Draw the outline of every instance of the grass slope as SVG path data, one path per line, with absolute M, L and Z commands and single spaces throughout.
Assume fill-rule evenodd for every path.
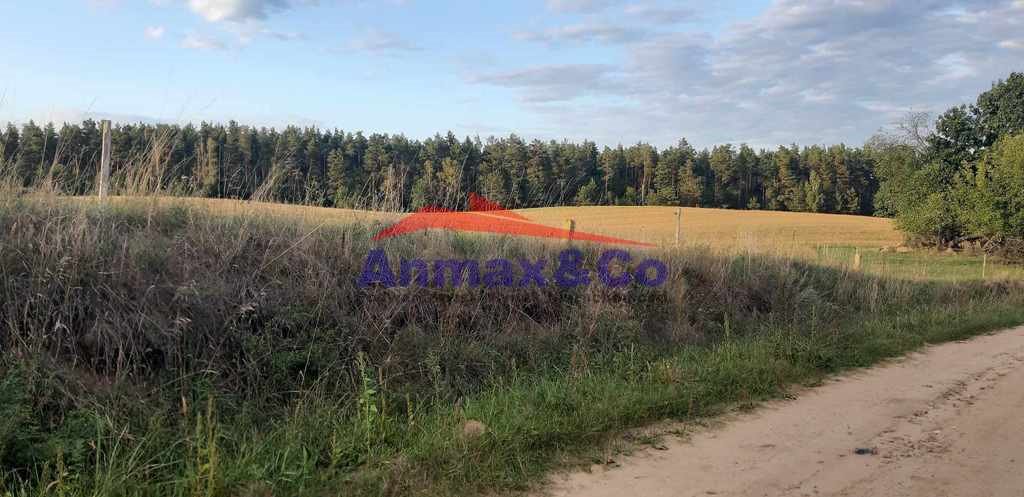
M 666 261 L 671 273 L 664 287 L 493 288 L 359 288 L 354 282 L 378 225 L 281 216 L 162 201 L 119 202 L 104 206 L 53 199 L 0 197 L 0 464 L 0 495 L 216 495 L 471 495 L 529 488 L 556 466 L 586 459 L 620 431 L 665 419 L 687 420 L 781 394 L 789 384 L 812 381 L 844 368 L 864 366 L 929 342 L 963 337 L 1024 321 L 1024 292 L 1018 282 L 938 282 L 886 277 L 755 252 L 724 255 L 697 248 L 648 252 Z M 393 257 L 554 258 L 563 246 L 503 238 L 428 233 L 385 242 Z M 464 434 L 469 419 L 487 426 L 482 434 Z M 584 247 L 587 267 L 593 269 L 599 248 Z

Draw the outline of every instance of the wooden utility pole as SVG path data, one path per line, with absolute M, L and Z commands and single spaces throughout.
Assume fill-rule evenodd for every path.
M 111 146 L 111 123 L 108 119 L 101 122 L 102 140 L 102 146 L 99 176 L 98 195 L 101 200 L 106 198 L 109 192 L 110 172 Z
M 681 241 L 681 231 L 682 209 L 678 208 L 675 213 L 676 219 L 675 241 L 675 245 L 677 248 L 680 247 Z

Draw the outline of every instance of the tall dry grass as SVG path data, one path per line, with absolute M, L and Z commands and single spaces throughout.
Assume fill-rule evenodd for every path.
M 323 339 L 331 346 L 300 358 L 303 368 L 322 360 L 330 378 L 354 386 L 352 366 L 358 353 L 387 365 L 382 370 L 391 383 L 426 381 L 418 372 L 431 353 L 454 365 L 444 382 L 459 396 L 515 363 L 521 367 L 563 350 L 567 343 L 609 346 L 605 330 L 614 322 L 630 326 L 629 339 L 652 344 L 697 343 L 720 335 L 728 325 L 736 332 L 765 318 L 798 322 L 818 320 L 835 312 L 873 311 L 885 303 L 903 301 L 917 289 L 912 285 L 760 254 L 723 257 L 695 249 L 646 253 L 664 260 L 672 272 L 664 287 L 611 289 L 597 283 L 583 288 L 433 288 L 361 289 L 356 281 L 379 224 L 312 224 L 261 216 L 250 211 L 212 213 L 200 205 L 148 203 L 68 203 L 56 196 L 7 197 L 0 206 L 0 226 L 6 234 L 0 258 L 4 272 L 4 320 L 8 340 L 22 350 L 53 357 L 63 363 L 111 378 L 135 378 L 166 371 L 215 371 L 233 392 L 275 391 L 264 383 L 284 372 L 273 372 L 273 360 L 294 340 L 297 351 Z M 563 245 L 482 236 L 429 233 L 382 244 L 393 258 L 451 259 L 544 258 L 553 269 Z M 588 268 L 593 272 L 601 247 L 583 247 Z
M 1020 285 L 1012 282 L 955 284 L 888 278 L 755 251 L 721 254 L 701 248 L 655 249 L 642 255 L 661 258 L 671 270 L 664 286 L 483 288 L 451 287 L 361 288 L 355 283 L 369 249 L 382 245 L 392 258 L 524 258 L 554 261 L 564 245 L 500 237 L 429 232 L 376 244 L 369 239 L 386 219 L 355 218 L 343 223 L 268 215 L 260 208 L 227 210 L 208 203 L 166 201 L 160 154 L 139 157 L 154 165 L 149 174 L 118 180 L 118 193 L 149 193 L 133 200 L 69 201 L 55 188 L 24 189 L 10 182 L 0 195 L 0 487 L 13 495 L 385 495 L 464 495 L 525 486 L 566 453 L 578 454 L 616 430 L 663 418 L 712 414 L 724 404 L 776 395 L 786 384 L 845 367 L 863 365 L 928 341 L 952 338 L 1022 319 Z M 468 418 L 481 419 L 490 427 L 486 436 L 473 442 L 458 435 L 458 426 Z M 581 246 L 591 270 L 602 247 Z

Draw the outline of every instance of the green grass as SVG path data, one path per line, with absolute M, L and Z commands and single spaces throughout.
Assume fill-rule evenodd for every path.
M 883 252 L 878 250 L 838 246 L 840 247 L 819 247 L 816 252 L 818 263 L 842 267 L 849 267 L 853 265 L 855 254 L 860 254 L 861 263 L 860 270 L 867 273 L 892 278 L 900 278 L 927 281 L 938 281 L 952 283 L 970 281 L 987 281 L 1024 280 L 1024 264 L 1009 262 L 996 258 L 988 258 L 980 254 L 970 253 L 942 253 L 931 250 L 919 250 L 905 253 Z
M 13 495 L 150 495 L 154 492 L 171 495 L 473 495 L 498 490 L 529 490 L 555 467 L 601 461 L 603 450 L 623 429 L 666 419 L 692 420 L 720 413 L 736 403 L 749 403 L 779 396 L 793 383 L 815 383 L 825 375 L 849 368 L 866 366 L 930 343 L 959 339 L 1024 321 L 1024 306 L 1007 304 L 982 306 L 959 313 L 936 308 L 871 320 L 828 332 L 796 334 L 789 330 L 765 330 L 756 336 L 699 347 L 686 347 L 666 356 L 629 352 L 606 357 L 578 376 L 559 369 L 510 377 L 458 402 L 423 408 L 414 404 L 389 409 L 372 392 L 363 399 L 378 409 L 354 415 L 311 391 L 289 414 L 270 425 L 242 418 L 220 419 L 209 405 L 199 406 L 181 423 L 188 431 L 158 423 L 132 440 L 100 419 L 96 419 L 97 440 L 107 442 L 95 452 L 99 463 L 95 475 L 60 474 L 59 460 L 41 470 L 34 486 L 10 480 Z M 178 461 L 180 473 L 159 478 L 162 453 L 176 444 L 185 445 L 189 460 Z M 466 440 L 459 433 L 465 419 L 481 420 L 488 428 L 484 435 Z
M 1019 282 L 927 280 L 848 270 L 838 261 L 821 265 L 757 254 L 726 257 L 694 249 L 655 252 L 672 270 L 664 287 L 499 290 L 475 289 L 360 289 L 354 284 L 374 226 L 309 227 L 256 217 L 214 215 L 198 207 L 168 208 L 72 206 L 50 199 L 0 199 L 0 205 L 0 351 L 0 496 L 482 495 L 531 489 L 550 469 L 593 462 L 626 431 L 664 420 L 695 420 L 783 394 L 790 385 L 814 383 L 830 373 L 873 364 L 928 343 L 956 339 L 1024 322 L 1024 292 Z M 388 243 L 393 256 L 553 257 L 560 247 L 502 239 L 427 234 Z M 462 435 L 468 419 L 487 425 L 482 436 Z M 597 249 L 585 248 L 588 264 L 593 264 Z

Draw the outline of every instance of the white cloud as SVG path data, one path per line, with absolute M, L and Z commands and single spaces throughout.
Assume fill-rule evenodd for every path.
M 161 39 L 164 35 L 166 31 L 165 27 L 161 26 L 152 26 L 145 28 L 145 36 L 149 39 L 154 40 Z
M 939 58 L 935 63 L 939 68 L 940 72 L 932 82 L 941 82 L 953 80 L 960 80 L 974 76 L 978 73 L 972 62 L 962 53 L 950 53 Z
M 422 48 L 407 40 L 397 33 L 386 32 L 377 30 L 369 30 L 361 37 L 351 40 L 347 45 L 348 50 L 362 51 L 376 54 L 391 55 L 418 51 Z
M 911 107 L 898 105 L 883 101 L 871 100 L 860 101 L 856 104 L 870 111 L 880 113 L 897 115 L 908 112 Z
M 275 13 L 303 5 L 317 5 L 320 0 L 185 0 L 190 10 L 209 22 L 222 24 L 223 28 L 234 35 L 240 45 L 249 44 L 253 39 L 262 37 L 275 39 L 279 41 L 294 41 L 307 39 L 303 33 L 276 30 L 267 27 L 269 14 Z M 188 43 L 198 48 L 222 48 L 220 47 L 210 47 L 211 43 L 203 43 L 211 40 L 195 40 L 197 43 Z M 163 2 L 171 0 L 149 0 Z
M 474 77 L 472 81 L 526 91 L 525 100 L 529 102 L 549 102 L 569 100 L 585 94 L 610 90 L 616 86 L 610 77 L 613 67 L 597 64 L 565 64 L 533 67 L 528 69 L 487 74 Z
M 693 21 L 697 19 L 696 12 L 692 9 L 684 7 L 664 7 L 653 5 L 642 5 L 636 4 L 627 6 L 624 10 L 627 14 L 641 18 L 648 21 L 660 24 L 674 24 Z
M 521 40 L 543 42 L 551 44 L 556 44 L 564 42 L 574 42 L 585 43 L 589 42 L 612 43 L 623 43 L 637 41 L 645 37 L 648 33 L 642 29 L 602 24 L 576 24 L 540 31 L 527 31 L 516 33 L 515 37 Z
M 203 50 L 223 50 L 227 48 L 227 45 L 218 39 L 194 33 L 190 33 L 183 38 L 181 42 L 181 46 L 186 49 Z
M 211 22 L 226 21 L 243 21 L 253 19 L 265 19 L 269 11 L 287 8 L 290 4 L 288 0 L 188 0 L 188 7 L 194 12 Z
M 835 95 L 826 90 L 818 88 L 809 88 L 800 92 L 800 95 L 805 102 L 814 103 L 827 103 L 835 100 Z
M 306 36 L 302 33 L 277 31 L 266 29 L 259 30 L 260 35 L 272 38 L 281 41 L 296 41 L 305 40 Z
M 576 66 L 567 73 L 551 66 L 530 66 L 497 74 L 469 75 L 469 82 L 509 88 L 519 94 L 525 110 L 538 116 L 557 134 L 611 141 L 646 139 L 663 144 L 673 143 L 681 136 L 703 145 L 748 139 L 767 146 L 788 143 L 860 143 L 904 109 L 941 112 L 987 89 L 993 81 L 1021 68 L 1018 51 L 1024 47 L 1020 34 L 1022 0 L 923 0 L 917 3 L 898 0 L 778 0 L 757 17 L 733 24 L 714 36 L 665 31 L 665 25 L 649 26 L 639 39 L 622 44 L 622 56 L 594 69 Z M 544 33 L 572 33 L 565 28 Z
M 265 22 L 254 20 L 249 20 L 241 22 L 234 22 L 228 23 L 224 26 L 225 30 L 233 34 L 237 39 L 240 44 L 244 45 L 249 43 L 258 38 L 270 38 L 279 41 L 288 42 L 305 40 L 307 38 L 305 34 L 297 32 L 275 30 L 267 27 Z
M 592 13 L 602 10 L 615 3 L 617 0 L 546 0 L 546 4 L 549 9 L 558 12 L 581 13 Z

